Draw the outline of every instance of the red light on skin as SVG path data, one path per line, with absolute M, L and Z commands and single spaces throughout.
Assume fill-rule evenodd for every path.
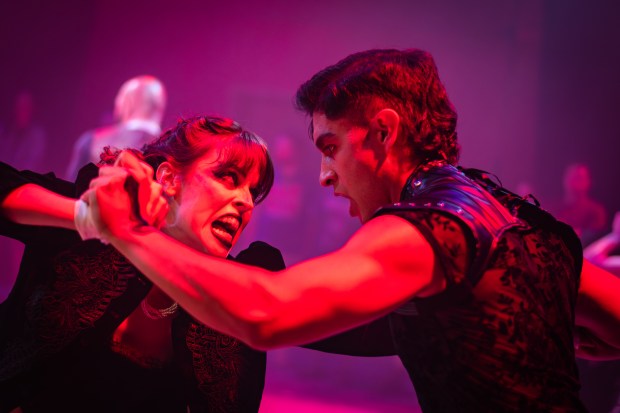
M 614 328 L 620 319 L 620 278 L 616 277 L 603 269 L 596 266 L 584 259 L 576 311 L 575 323 L 577 328 L 577 355 L 581 357 L 598 360 L 612 358 L 617 358 L 620 351 L 620 329 Z

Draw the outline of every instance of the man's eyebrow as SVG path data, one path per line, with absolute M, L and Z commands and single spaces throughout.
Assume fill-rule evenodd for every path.
M 315 145 L 318 149 L 322 149 L 325 145 L 325 141 L 330 138 L 334 136 L 334 134 L 330 132 L 325 132 L 317 137 L 315 141 Z

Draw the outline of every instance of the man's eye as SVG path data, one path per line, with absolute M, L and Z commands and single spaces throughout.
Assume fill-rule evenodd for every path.
M 331 144 L 330 145 L 326 145 L 323 149 L 323 153 L 327 156 L 332 156 L 335 150 L 335 145 Z

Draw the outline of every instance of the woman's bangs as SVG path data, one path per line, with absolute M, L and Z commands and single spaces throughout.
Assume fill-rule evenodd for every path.
M 254 137 L 247 136 L 244 133 L 232 136 L 221 148 L 220 155 L 220 161 L 222 165 L 236 168 L 246 175 L 248 175 L 257 168 L 259 173 L 259 181 L 255 189 L 253 189 L 252 194 L 255 204 L 259 203 L 266 197 L 270 190 L 273 183 L 274 176 L 273 165 L 265 145 Z

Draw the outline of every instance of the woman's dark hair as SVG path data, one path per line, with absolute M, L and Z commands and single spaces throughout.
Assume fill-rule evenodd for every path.
M 367 126 L 368 120 L 383 107 L 389 106 L 401 114 L 401 129 L 398 133 L 404 138 L 404 142 L 413 152 L 413 156 L 423 161 L 441 159 L 453 164 L 457 164 L 459 153 L 456 129 L 457 115 L 439 78 L 436 66 L 432 57 L 429 53 L 417 49 L 403 50 L 386 49 L 382 50 L 376 49 L 353 54 L 319 72 L 299 87 L 296 96 L 297 107 L 310 115 L 316 112 L 325 114 L 329 120 L 337 120 L 345 117 L 360 126 Z
M 237 123 L 231 119 L 209 116 L 197 116 L 184 119 L 180 119 L 174 127 L 166 131 L 157 139 L 143 146 L 140 151 L 132 150 L 138 157 L 148 163 L 155 172 L 161 163 L 168 162 L 182 172 L 187 170 L 197 160 L 211 150 L 217 148 L 219 152 L 219 161 L 225 166 L 229 164 L 241 169 L 245 174 L 258 165 L 260 179 L 258 185 L 252 191 L 252 196 L 255 204 L 260 203 L 268 194 L 273 184 L 274 178 L 274 168 L 265 143 L 260 137 L 244 129 Z M 120 151 L 113 151 L 107 146 L 101 156 L 100 164 L 113 164 Z

